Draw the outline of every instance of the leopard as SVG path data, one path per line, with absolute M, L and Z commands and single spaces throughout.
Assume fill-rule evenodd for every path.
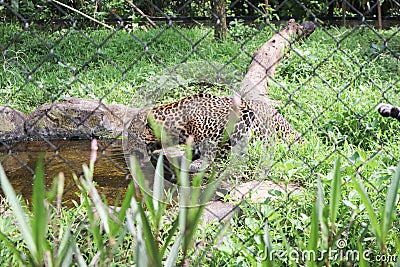
M 243 147 L 253 138 L 267 140 L 272 143 L 275 138 L 294 140 L 299 140 L 300 135 L 288 121 L 271 105 L 260 101 L 244 99 L 237 94 L 230 96 L 217 96 L 207 93 L 198 93 L 177 101 L 152 108 L 141 110 L 132 120 L 128 128 L 128 142 L 127 147 L 130 154 L 134 153 L 141 160 L 148 160 L 149 156 L 164 146 L 160 132 L 165 132 L 170 144 L 185 145 L 190 136 L 193 143 L 192 152 L 192 162 L 189 169 L 194 172 L 199 171 L 203 165 L 204 161 L 212 161 L 213 157 L 225 156 L 230 148 L 237 146 Z
M 385 117 L 389 117 L 394 118 L 400 121 L 400 109 L 399 107 L 384 103 L 385 104 L 380 104 L 378 108 L 378 112 L 379 112 L 381 116 Z

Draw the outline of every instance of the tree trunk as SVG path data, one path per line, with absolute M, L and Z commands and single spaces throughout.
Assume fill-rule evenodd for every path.
M 212 13 L 215 22 L 214 33 L 214 38 L 218 40 L 225 40 L 226 38 L 227 25 L 226 18 L 226 14 L 225 10 L 226 0 L 213 0 L 212 5 Z
M 264 0 L 265 8 L 265 15 L 267 19 L 266 20 L 268 23 L 269 21 L 269 2 L 268 0 Z
M 378 17 L 378 28 L 381 29 L 382 29 L 382 22 L 381 7 L 381 1 L 379 0 L 377 0 L 377 11 L 378 15 L 377 13 Z
M 342 0 L 342 26 L 345 27 L 346 25 L 346 14 L 347 6 L 347 2 L 346 0 Z
M 334 12 L 334 8 L 335 2 L 332 2 L 328 7 L 328 17 L 330 20 L 333 16 Z M 328 2 L 329 4 L 329 1 Z

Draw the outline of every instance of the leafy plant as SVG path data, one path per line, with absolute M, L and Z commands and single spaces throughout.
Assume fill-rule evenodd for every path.
M 396 171 L 392 178 L 389 186 L 385 205 L 381 205 L 379 208 L 380 212 L 376 213 L 366 189 L 362 181 L 352 176 L 352 182 L 360 196 L 361 201 L 364 205 L 369 217 L 370 223 L 370 227 L 372 231 L 375 236 L 382 255 L 385 255 L 387 252 L 387 238 L 392 224 L 394 220 L 397 207 L 400 185 L 400 164 L 396 169 Z
M 200 262 L 205 253 L 201 253 L 197 258 L 191 259 L 188 252 L 193 248 L 196 234 L 204 207 L 201 203 L 206 203 L 212 196 L 215 191 L 215 186 L 201 187 L 204 173 L 194 177 L 190 185 L 188 171 L 191 149 L 187 149 L 187 155 L 182 161 L 181 169 L 178 173 L 179 180 L 181 187 L 180 192 L 178 213 L 172 216 L 169 230 L 164 234 L 166 215 L 170 213 L 167 208 L 168 204 L 172 201 L 169 196 L 165 197 L 165 189 L 163 179 L 163 155 L 159 157 L 156 168 L 153 193 L 149 194 L 143 174 L 136 161 L 132 156 L 130 162 L 137 184 L 133 180 L 130 184 L 121 206 L 116 211 L 103 202 L 93 182 L 94 165 L 96 158 L 97 143 L 94 139 L 92 143 L 92 151 L 89 166 L 83 165 L 84 176 L 80 178 L 74 176 L 79 187 L 83 204 L 86 209 L 86 219 L 78 221 L 77 216 L 72 217 L 70 223 L 58 227 L 50 204 L 54 197 L 60 202 L 63 188 L 62 174 L 56 181 L 51 191 L 46 193 L 44 184 L 43 159 L 39 160 L 36 168 L 33 195 L 32 211 L 24 209 L 0 165 L 0 181 L 3 190 L 13 211 L 27 250 L 21 252 L 11 239 L 4 233 L 0 231 L 0 239 L 13 254 L 20 265 L 44 266 L 68 266 L 75 263 L 85 267 L 86 263 L 83 250 L 87 244 L 81 244 L 81 238 L 87 239 L 96 250 L 91 257 L 90 265 L 107 265 L 111 263 L 130 233 L 134 239 L 134 256 L 137 266 L 175 266 L 177 262 L 186 265 L 190 261 Z M 50 233 L 48 229 L 57 229 L 60 233 L 60 242 L 55 242 L 54 233 Z M 83 228 L 87 228 L 90 234 L 82 237 Z
M 185 155 L 182 159 L 180 169 L 177 174 L 180 187 L 179 192 L 179 208 L 178 213 L 173 219 L 168 233 L 164 236 L 164 240 L 159 239 L 162 223 L 163 215 L 166 211 L 166 201 L 163 196 L 165 190 L 163 180 L 163 158 L 162 153 L 158 158 L 152 196 L 146 187 L 145 179 L 135 159 L 131 157 L 130 164 L 138 183 L 139 190 L 141 194 L 133 193 L 134 197 L 131 202 L 131 206 L 134 224 L 130 223 L 128 225 L 137 227 L 129 227 L 130 231 L 137 239 L 136 253 L 143 256 L 143 251 L 147 257 L 141 257 L 138 266 L 175 266 L 178 260 L 181 265 L 189 264 L 190 258 L 188 258 L 190 249 L 192 249 L 195 242 L 194 236 L 198 227 L 204 207 L 204 203 L 208 202 L 216 190 L 215 184 L 212 183 L 204 188 L 202 188 L 202 183 L 204 172 L 194 176 L 190 185 L 189 181 L 188 170 L 191 157 L 191 145 L 189 140 L 187 146 Z M 203 252 L 195 261 L 198 262 L 206 255 Z M 145 215 L 147 211 L 149 215 Z M 169 245 L 173 242 L 172 246 Z
M 341 198 L 341 184 L 342 182 L 340 172 L 340 162 L 338 157 L 335 162 L 332 174 L 331 189 L 329 201 L 329 206 L 325 204 L 323 187 L 319 178 L 317 181 L 317 197 L 312 210 L 311 219 L 310 237 L 308 241 L 307 249 L 313 252 L 314 257 L 307 258 L 307 266 L 316 266 L 318 252 L 318 243 L 322 247 L 322 251 L 326 251 L 336 246 L 337 234 L 337 228 L 336 224 Z M 329 254 L 325 253 L 323 259 L 326 260 Z
M 8 200 L 9 205 L 11 206 L 25 244 L 27 247 L 27 252 L 21 251 L 16 247 L 11 239 L 0 231 L 0 238 L 13 253 L 17 261 L 22 266 L 28 263 L 35 266 L 68 266 L 72 263 L 74 254 L 79 259 L 83 259 L 78 249 L 73 235 L 71 235 L 71 224 L 64 225 L 59 231 L 62 233 L 60 242 L 53 242 L 56 240 L 49 240 L 48 237 L 49 224 L 51 217 L 48 200 L 51 200 L 51 196 L 58 196 L 63 193 L 57 189 L 62 189 L 63 179 L 59 177 L 54 184 L 52 192 L 46 194 L 44 182 L 43 161 L 41 157 L 36 168 L 32 199 L 32 212 L 25 209 L 13 189 L 5 174 L 4 170 L 0 164 L 0 180 L 2 188 Z
M 326 252 L 331 251 L 337 251 L 336 248 L 343 249 L 347 241 L 338 239 L 339 234 L 336 224 L 337 217 L 341 200 L 341 186 L 340 163 L 338 158 L 335 163 L 332 178 L 329 206 L 325 204 L 322 183 L 318 179 L 317 194 L 317 198 L 314 204 L 311 217 L 311 226 L 307 249 L 314 252 L 314 255 L 318 255 L 318 248 L 325 253 L 322 261 L 329 262 L 333 260 L 331 255 Z M 385 205 L 381 206 L 379 216 L 377 216 L 362 181 L 352 176 L 352 184 L 356 189 L 360 196 L 361 202 L 365 207 L 370 221 L 370 226 L 379 247 L 381 255 L 387 255 L 387 247 L 386 249 L 387 239 L 396 211 L 396 204 L 398 200 L 398 193 L 400 186 L 400 166 L 399 164 L 392 179 L 389 187 Z M 366 267 L 366 260 L 364 257 L 362 244 L 358 243 L 360 263 Z M 316 258 L 308 258 L 307 266 L 318 266 Z
M 237 40 L 243 40 L 243 41 L 250 38 L 258 32 L 258 30 L 248 25 L 245 25 L 243 20 L 237 19 L 235 19 L 229 23 L 229 35 L 233 38 Z

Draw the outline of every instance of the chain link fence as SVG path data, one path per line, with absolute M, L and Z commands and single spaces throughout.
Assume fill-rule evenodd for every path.
M 309 260 L 332 266 L 350 266 L 367 261 L 372 266 L 399 266 L 399 203 L 395 172 L 399 157 L 398 121 L 381 117 L 377 110 L 381 103 L 400 105 L 398 94 L 400 87 L 400 29 L 396 23 L 400 9 L 399 1 L 356 1 L 212 1 L 109 1 L 53 1 L 0 1 L 1 22 L 0 27 L 1 68 L 0 75 L 0 161 L 15 191 L 30 202 L 36 165 L 39 157 L 43 155 L 47 189 L 51 188 L 54 179 L 61 171 L 65 177 L 63 200 L 68 207 L 74 208 L 80 200 L 74 175 L 83 176 L 82 165 L 89 162 L 92 138 L 99 140 L 93 181 L 110 206 L 119 206 L 132 178 L 126 159 L 127 151 L 124 146 L 130 126 L 142 109 L 161 106 L 202 92 L 218 96 L 231 96 L 237 92 L 256 51 L 287 24 L 282 18 L 298 14 L 297 21 L 307 18 L 317 26 L 313 34 L 297 42 L 291 39 L 273 77 L 267 79 L 269 103 L 301 134 L 301 141 L 275 140 L 267 145 L 255 142 L 245 153 L 249 156 L 245 162 L 219 162 L 218 170 L 225 178 L 213 201 L 206 205 L 204 219 L 208 223 L 194 237 L 196 244 L 182 265 L 199 264 L 213 266 L 259 266 L 274 261 L 277 266 L 304 265 Z M 341 27 L 319 19 L 335 14 L 339 17 Z M 154 180 L 155 159 L 143 173 Z M 115 256 L 115 264 L 133 264 L 121 256 Z M 390 199 L 394 199 L 392 213 L 385 219 Z M 224 7 L 222 14 L 216 14 L 215 6 L 222 3 Z M 242 19 L 243 15 L 255 17 L 252 23 Z M 340 187 L 334 187 L 339 172 L 341 179 Z M 172 188 L 177 182 L 175 178 L 167 178 Z M 336 158 L 340 158 L 336 173 L 334 167 Z M 209 112 L 220 112 L 210 107 Z

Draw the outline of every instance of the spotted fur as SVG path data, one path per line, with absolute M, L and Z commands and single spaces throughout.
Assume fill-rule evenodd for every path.
M 222 96 L 216 96 L 201 93 L 193 95 L 178 101 L 140 112 L 132 121 L 128 130 L 128 147 L 130 152 L 135 151 L 145 157 L 145 151 L 151 155 L 153 151 L 161 148 L 160 136 L 153 130 L 152 121 L 167 133 L 172 144 L 185 144 L 189 136 L 193 136 L 194 146 L 194 159 L 201 157 L 209 158 L 213 155 L 223 155 L 229 147 L 248 142 L 254 136 L 258 138 L 272 140 L 272 138 L 290 136 L 296 140 L 299 136 L 292 126 L 270 105 L 255 101 L 245 100 L 236 95 L 232 97 Z

